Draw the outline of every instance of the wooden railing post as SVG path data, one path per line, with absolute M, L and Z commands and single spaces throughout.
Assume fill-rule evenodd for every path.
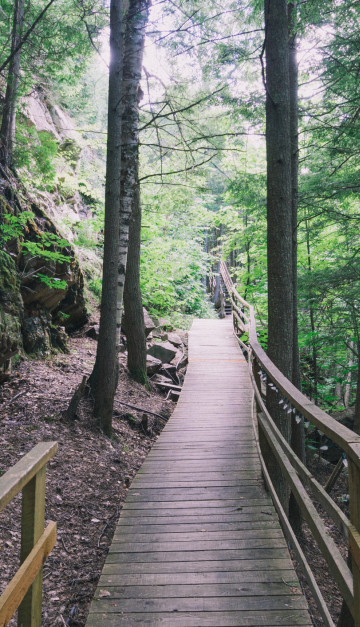
M 20 560 L 22 564 L 44 531 L 45 511 L 45 490 L 46 466 L 44 466 L 22 490 L 22 511 L 21 534 L 21 545 Z M 42 589 L 42 567 L 19 607 L 18 614 L 18 627 L 41 627 Z
M 353 614 L 355 627 L 360 627 L 360 468 L 350 459 L 348 459 L 349 481 L 350 515 L 349 542 L 352 566 L 354 603 Z
M 258 369 L 259 367 L 255 358 L 253 354 L 252 355 L 252 371 L 256 386 L 259 391 L 260 395 L 261 393 L 261 382 L 260 375 Z M 255 395 L 256 408 L 257 412 L 261 412 L 261 407 Z

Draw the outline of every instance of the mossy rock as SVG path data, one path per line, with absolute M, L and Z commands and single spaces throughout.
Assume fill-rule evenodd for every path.
M 0 364 L 7 362 L 10 358 L 20 350 L 22 346 L 21 323 L 21 318 L 23 311 L 23 304 L 20 293 L 20 283 L 15 264 L 9 255 L 3 251 L 0 251 Z

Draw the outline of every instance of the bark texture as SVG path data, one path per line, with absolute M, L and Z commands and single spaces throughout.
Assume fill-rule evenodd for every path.
M 104 247 L 102 295 L 99 336 L 94 374 L 94 383 L 93 387 L 95 398 L 94 412 L 103 431 L 110 436 L 112 431 L 112 420 L 114 396 L 117 382 L 118 364 L 118 352 L 116 342 L 117 320 L 117 313 L 119 306 L 117 298 L 120 203 L 121 140 L 122 108 L 123 40 L 123 0 L 111 0 L 110 11 L 110 55 L 108 117 L 107 163 L 106 168 Z
M 138 189 L 138 182 L 137 178 L 138 166 L 139 120 L 138 104 L 142 94 L 140 86 L 145 35 L 150 3 L 146 0 L 130 0 L 126 27 L 124 61 L 123 86 L 122 152 L 121 159 L 121 207 L 119 231 L 118 272 L 117 299 L 118 303 L 117 322 L 117 342 L 120 346 L 120 335 L 123 298 L 128 249 L 130 220 L 134 199 Z
M 288 38 L 288 13 L 286 0 L 265 0 L 265 42 L 266 64 L 266 139 L 267 161 L 267 243 L 268 267 L 268 355 L 286 377 L 291 380 L 293 359 L 292 349 L 293 345 L 293 286 L 291 172 L 290 105 L 289 59 Z M 291 421 L 286 412 L 281 410 L 278 396 L 268 388 L 267 402 L 268 408 L 284 437 L 289 441 L 291 437 Z M 288 508 L 288 488 L 274 459 L 265 445 L 264 452 L 272 479 L 286 512 Z
M 358 340 L 357 349 L 358 358 L 357 379 L 357 383 L 356 400 L 355 405 L 354 426 L 354 430 L 357 435 L 360 435 L 360 340 Z
M 141 211 L 140 192 L 139 185 L 136 186 L 133 202 L 133 206 L 129 232 L 129 245 L 124 292 L 124 299 L 125 325 L 127 341 L 127 348 L 128 354 L 127 363 L 130 374 L 137 382 L 147 385 L 146 354 L 146 340 L 144 319 L 140 283 L 140 255 L 141 233 Z
M 2 120 L 0 133 L 1 137 L 1 158 L 4 165 L 8 167 L 12 167 L 15 132 L 16 109 L 21 57 L 21 50 L 19 49 L 12 57 L 10 62 L 7 80 L 6 92 L 5 97 L 2 114 Z M 11 45 L 11 52 L 16 50 L 21 40 L 24 21 L 24 0 L 15 0 L 14 11 Z
M 292 383 L 301 390 L 300 367 L 298 337 L 298 315 L 297 292 L 297 225 L 298 203 L 298 154 L 299 150 L 298 141 L 298 70 L 296 50 L 297 44 L 296 29 L 297 25 L 296 8 L 296 3 L 288 3 L 289 52 L 289 78 L 290 100 L 290 132 L 291 154 L 291 192 L 292 236 L 292 275 L 293 309 L 292 313 L 293 323 L 293 350 L 292 373 Z M 301 461 L 305 463 L 305 447 L 304 418 L 298 419 L 292 414 L 291 446 Z M 295 499 L 291 493 L 289 507 L 289 518 L 295 532 L 300 534 L 302 521 L 301 511 Z

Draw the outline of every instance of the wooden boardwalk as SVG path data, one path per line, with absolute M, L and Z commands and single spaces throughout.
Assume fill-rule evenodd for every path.
M 196 320 L 190 332 L 189 365 L 184 385 L 176 410 L 151 451 L 130 488 L 89 614 L 87 627 L 102 627 L 156 625 L 174 627 L 211 626 L 286 626 L 311 625 L 307 607 L 290 560 L 286 544 L 270 499 L 264 490 L 251 421 L 251 386 L 246 363 L 233 335 L 230 320 Z

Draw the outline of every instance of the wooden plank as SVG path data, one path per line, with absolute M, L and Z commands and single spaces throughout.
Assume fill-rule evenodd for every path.
M 215 451 L 196 450 L 198 451 L 185 450 L 179 451 L 172 454 L 170 450 L 159 451 L 155 451 L 151 457 L 151 461 L 157 461 L 155 460 L 164 461 L 168 460 L 179 461 L 187 461 L 198 460 L 196 461 L 220 460 L 224 460 L 224 451 L 213 450 Z M 230 450 L 225 459 L 231 464 L 231 460 L 236 460 L 240 457 L 252 457 L 257 456 L 257 452 L 254 446 L 251 445 L 235 451 Z
M 143 489 L 164 489 L 179 488 L 183 487 L 197 489 L 203 488 L 236 487 L 245 483 L 251 485 L 252 481 L 258 483 L 258 479 L 256 476 L 256 471 L 251 471 L 247 473 L 247 477 L 242 480 L 237 481 L 236 475 L 229 475 L 227 479 L 223 476 L 218 479 L 214 479 L 207 481 L 206 478 L 201 478 L 201 474 L 199 472 L 194 479 L 182 480 L 176 476 L 170 479 L 168 475 L 162 475 L 161 478 L 156 477 L 152 477 L 149 475 L 143 474 L 141 484 L 139 480 L 132 482 L 131 487 L 137 490 L 140 486 Z
M 229 611 L 240 611 L 259 610 L 266 611 L 276 609 L 281 609 L 285 610 L 290 609 L 299 610 L 306 609 L 306 603 L 302 595 L 297 595 L 240 597 L 184 598 L 178 598 L 146 599 L 140 604 L 138 599 L 122 599 L 118 603 L 111 599 L 94 599 L 93 603 L 90 609 L 90 613 L 106 611 L 110 613 L 131 612 L 155 612 L 160 611 L 167 612 L 188 611 L 212 611 L 216 612 Z
M 6 625 L 14 614 L 29 588 L 37 576 L 42 567 L 43 562 L 49 554 L 54 546 L 56 541 L 56 523 L 51 522 L 39 539 L 3 593 L 0 598 L 0 625 Z
M 288 610 L 269 610 L 264 614 L 263 610 L 247 611 L 197 612 L 162 612 L 156 613 L 152 612 L 131 614 L 127 613 L 111 614 L 91 613 L 86 624 L 89 627 L 97 627 L 106 623 L 106 627 L 117 627 L 122 624 L 128 627 L 142 627 L 146 624 L 164 627 L 286 627 L 311 626 L 307 612 Z
M 277 568 L 273 570 L 239 571 L 226 572 L 218 571 L 212 572 L 178 573 L 118 574 L 119 573 L 107 574 L 102 574 L 99 581 L 98 588 L 118 586 L 152 586 L 156 585 L 160 586 L 173 585 L 213 584 L 244 583 L 258 583 L 277 582 L 287 586 L 287 592 L 292 585 L 299 585 L 298 579 L 294 575 L 293 569 L 283 569 Z
M 230 531 L 210 531 L 202 530 L 200 532 L 168 532 L 164 530 L 160 533 L 155 532 L 151 534 L 151 542 L 159 544 L 164 543 L 177 542 L 187 543 L 193 548 L 195 542 L 202 540 L 202 542 L 222 542 L 221 546 L 225 548 L 223 542 L 229 540 L 238 542 L 240 537 L 244 541 L 250 539 L 257 538 L 284 538 L 280 526 L 275 527 L 262 527 L 255 529 L 242 529 L 240 533 L 238 529 Z M 130 543 L 149 543 L 149 533 L 139 533 L 135 526 Z M 114 542 L 118 544 L 125 543 L 129 546 L 129 536 L 123 534 L 121 529 L 116 528 L 114 536 Z M 240 543 L 235 546 L 240 547 Z
M 43 466 L 33 478 L 24 487 L 22 491 L 22 510 L 20 562 L 23 563 L 43 533 L 45 520 L 45 494 L 46 466 Z M 22 601 L 19 607 L 18 616 L 18 624 L 25 627 L 41 627 L 42 591 L 42 566 L 31 587 L 27 592 Z
M 188 533 L 197 532 L 201 533 L 210 532 L 234 531 L 238 532 L 244 530 L 251 529 L 255 530 L 260 529 L 279 528 L 279 522 L 270 517 L 268 513 L 258 514 L 257 520 L 255 522 L 253 515 L 248 515 L 236 522 L 218 522 L 215 520 L 210 523 L 206 522 L 192 523 L 179 523 L 177 519 L 171 523 L 156 524 L 156 522 L 142 525 L 138 520 L 135 528 L 130 519 L 125 519 L 127 525 L 118 524 L 115 533 L 124 537 L 130 534 L 132 537 L 137 534 L 152 535 L 156 534 L 177 533 Z
M 257 506 L 267 503 L 265 499 L 250 498 L 240 497 L 238 499 L 232 500 L 229 499 L 221 501 L 216 500 L 192 501 L 170 502 L 148 502 L 139 504 L 126 502 L 123 509 L 123 515 L 133 515 L 132 513 L 136 511 L 141 515 L 147 513 L 156 511 L 157 515 L 175 515 L 179 509 L 184 516 L 184 511 L 197 513 L 195 511 L 207 511 L 213 513 L 229 511 L 236 511 L 248 505 Z M 172 512 L 169 514 L 165 514 L 161 512 Z
M 36 474 L 55 454 L 57 450 L 57 442 L 43 442 L 38 444 L 18 462 L 3 475 L 0 478 L 0 511 L 10 502 Z
M 262 494 L 264 493 L 264 486 L 258 486 L 258 482 L 255 478 L 252 485 L 245 484 L 241 487 L 237 486 L 217 488 L 212 488 L 207 486 L 203 488 L 194 488 L 190 487 L 182 488 L 171 488 L 159 487 L 149 488 L 139 487 L 140 492 L 136 492 L 135 489 L 130 491 L 127 498 L 127 502 L 138 501 L 136 502 L 151 500 L 149 501 L 178 500 L 192 500 L 196 499 L 203 500 L 214 499 L 235 498 L 255 489 Z
M 208 539 L 202 539 L 200 532 L 196 540 L 182 542 L 181 537 L 168 541 L 160 539 L 157 543 L 148 540 L 144 542 L 137 542 L 133 541 L 121 542 L 116 535 L 110 549 L 114 553 L 145 553 L 179 551 L 207 551 L 218 548 L 219 544 L 218 540 L 212 538 Z M 232 550 L 267 548 L 285 548 L 284 537 L 277 529 L 270 529 L 258 534 L 247 535 L 245 531 L 241 534 L 241 538 L 221 539 L 221 549 L 225 551 Z
M 125 516 L 123 512 L 117 524 L 121 525 L 158 524 L 196 524 L 238 522 L 244 520 L 255 519 L 262 514 L 270 519 L 275 513 L 268 503 L 259 507 L 244 507 L 240 510 L 231 510 L 228 512 L 222 512 L 217 509 L 210 513 L 205 508 L 198 512 L 191 510 L 179 510 L 173 509 L 169 515 L 166 510 L 159 510 L 156 514 L 151 512 L 146 515 L 144 512 L 137 510 L 128 511 Z
M 183 550 L 163 552 L 156 551 L 145 553 L 128 553 L 113 551 L 111 546 L 107 559 L 108 563 L 135 564 L 158 563 L 172 562 L 174 567 L 174 562 L 196 562 L 200 561 L 209 562 L 222 560 L 230 564 L 234 560 L 241 560 L 246 561 L 264 559 L 264 560 L 278 558 L 282 548 L 284 555 L 287 551 L 286 545 L 284 541 L 280 547 L 266 548 L 267 547 L 223 550 L 217 542 L 217 548 L 205 550 L 191 551 L 184 552 Z
M 350 549 L 352 560 L 353 587 L 354 593 L 354 599 L 353 614 L 355 627 L 360 627 L 360 557 L 359 542 L 360 520 L 360 472 L 358 467 L 350 459 L 349 464 L 349 484 L 350 506 L 350 514 L 351 526 L 349 530 Z
M 143 606 L 142 601 L 146 599 L 164 599 L 169 598 L 188 599 L 197 598 L 200 602 L 205 599 L 228 597 L 249 597 L 249 582 L 233 582 L 206 584 L 172 584 L 168 583 L 161 585 L 138 585 L 106 584 L 102 581 L 101 590 L 108 591 L 107 600 L 117 599 L 121 598 L 123 600 L 138 599 Z M 292 581 L 291 585 L 283 581 L 277 582 L 270 581 L 264 582 L 253 581 L 251 587 L 251 597 L 285 596 L 288 598 L 290 593 L 292 597 L 302 595 L 299 583 Z M 100 598 L 100 585 L 95 593 L 95 597 Z
M 277 441 L 272 434 L 270 428 L 263 419 L 261 423 L 263 432 L 275 456 L 291 487 L 293 493 L 304 517 L 309 526 L 314 537 L 321 551 L 327 562 L 330 571 L 338 585 L 341 592 L 351 612 L 354 604 L 353 592 L 353 583 L 351 573 L 346 563 L 331 536 L 327 533 L 326 528 L 301 482 L 296 472 L 292 467 Z
M 193 573 L 210 573 L 224 572 L 228 573 L 235 572 L 260 572 L 277 569 L 294 569 L 289 556 L 286 558 L 279 558 L 278 556 L 268 557 L 264 557 L 261 555 L 257 558 L 246 560 L 236 559 L 227 561 L 223 560 L 186 561 L 178 562 L 172 560 L 159 562 L 133 562 L 115 561 L 112 563 L 107 559 L 103 569 L 103 573 L 110 575 L 118 573 L 119 575 L 126 574 L 151 574 L 156 573 L 161 574 L 180 573 L 184 574 Z
M 278 430 L 266 408 L 260 395 L 256 392 L 258 404 L 264 410 L 260 418 L 266 421 L 273 435 L 279 443 L 294 468 L 300 477 L 304 485 L 311 490 L 325 510 L 330 515 L 340 531 L 342 532 L 346 540 L 348 539 L 348 529 L 349 521 L 345 515 L 326 492 L 323 487 L 319 484 L 299 458 L 294 453 L 289 445 Z
M 293 530 L 274 487 L 262 456 L 259 443 L 257 440 L 259 448 L 259 455 L 261 462 L 264 478 L 271 495 L 285 534 L 295 554 L 306 580 L 324 623 L 325 627 L 335 627 L 326 603 L 308 563 L 297 538 Z
M 117 538 L 115 538 L 110 549 L 111 553 L 141 554 L 164 553 L 183 551 L 184 555 L 189 552 L 194 553 L 200 551 L 210 551 L 218 549 L 220 543 L 216 540 L 199 540 L 190 542 L 172 541 L 167 542 L 163 541 L 155 543 L 149 541 L 144 543 L 126 542 L 128 543 L 117 542 Z M 273 535 L 270 533 L 264 537 L 251 537 L 247 539 L 235 539 L 221 540 L 221 551 L 237 551 L 253 549 L 275 549 L 283 549 L 286 545 L 283 537 L 277 530 L 273 530 Z
M 191 500 L 212 502 L 216 500 L 223 501 L 231 499 L 246 498 L 260 498 L 265 492 L 263 486 L 253 485 L 244 485 L 240 488 L 236 489 L 224 489 L 224 493 L 206 488 L 199 490 L 193 490 L 190 488 L 181 488 L 175 491 L 170 491 L 162 489 L 148 490 L 140 493 L 133 490 L 129 492 L 127 499 L 127 504 L 134 503 L 157 503 L 164 502 L 169 503 L 187 501 Z

